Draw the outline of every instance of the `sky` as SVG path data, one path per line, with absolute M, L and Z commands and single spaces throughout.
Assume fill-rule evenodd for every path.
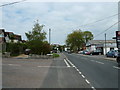
M 107 34 L 107 40 L 111 40 L 115 35 L 115 31 L 118 30 L 118 26 L 116 25 L 102 34 L 98 35 L 98 34 L 102 32 L 118 21 L 118 16 L 115 16 L 96 23 L 88 25 L 88 26 L 81 27 L 81 25 L 83 25 L 94 22 L 94 21 L 106 18 L 107 17 L 118 13 L 118 3 L 116 2 L 22 2 L 12 5 L 6 6 L 2 8 L 2 24 L 1 28 L 3 28 L 7 31 L 11 31 L 15 33 L 15 34 L 19 34 L 22 35 L 22 39 L 27 40 L 26 35 L 25 37 L 25 32 L 31 31 L 34 25 L 36 20 L 39 20 L 39 24 L 41 25 L 45 25 L 46 26 L 42 29 L 47 33 L 47 39 L 45 40 L 49 40 L 49 35 L 48 37 L 49 32 L 49 28 L 51 28 L 51 43 L 60 44 L 64 44 L 68 34 L 72 33 L 75 30 L 81 29 L 83 31 L 90 31 L 93 33 L 95 41 L 96 40 L 104 40 L 105 37 L 104 36 L 105 33 Z

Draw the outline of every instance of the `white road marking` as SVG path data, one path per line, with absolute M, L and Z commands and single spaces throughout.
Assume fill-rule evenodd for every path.
M 85 77 L 86 76 L 82 75 L 82 73 L 78 70 L 80 69 L 76 69 L 78 68 L 73 64 L 72 65 L 72 61 L 71 63 L 69 59 L 68 61 L 68 58 L 64 55 L 69 63 L 73 66 L 75 66 L 73 67 L 77 70 L 75 71 L 79 71 L 78 72 L 83 78 L 90 86 L 93 90 L 96 90 L 91 84 Z M 96 62 L 99 63 L 103 63 L 101 62 Z M 93 61 L 95 60 L 90 60 Z
M 65 58 L 64 61 L 68 68 L 69 66 L 70 68 L 70 66 L 66 60 Z
M 113 66 L 113 68 L 118 69 L 120 69 L 120 67 Z
M 85 80 L 89 85 L 90 83 L 86 78 Z
M 82 74 L 80 71 L 79 74 Z
M 20 66 L 22 65 L 14 64 L 7 64 L 10 66 Z
M 103 62 L 95 61 L 96 60 L 92 60 L 90 61 L 95 62 L 101 64 L 105 64 Z
M 70 60 L 66 59 L 72 66 L 72 67 L 76 67 L 75 66 Z
M 79 69 L 75 69 L 78 71 L 79 73 Z
M 84 75 L 80 75 L 84 78 L 86 77 Z

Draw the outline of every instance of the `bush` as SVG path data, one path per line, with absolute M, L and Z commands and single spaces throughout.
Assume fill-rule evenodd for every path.
M 11 53 L 11 56 L 16 56 L 22 53 L 24 53 L 24 51 L 27 47 L 26 48 L 26 44 L 22 43 L 6 43 L 6 51 Z
M 34 54 L 42 55 L 40 54 L 45 55 L 49 53 L 50 53 L 50 49 L 51 49 L 49 44 L 46 42 L 44 42 L 36 40 L 31 40 L 33 41 L 29 41 L 27 42 L 27 46 L 30 50 L 31 48 L 31 53 Z
M 54 53 L 53 54 L 53 58 L 59 57 L 61 55 Z

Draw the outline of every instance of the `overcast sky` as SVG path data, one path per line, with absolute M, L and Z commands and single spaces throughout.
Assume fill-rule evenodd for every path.
M 19 34 L 22 35 L 22 39 L 27 39 L 25 35 L 25 32 L 31 31 L 34 24 L 34 21 L 38 19 L 40 24 L 44 24 L 45 25 L 44 30 L 47 34 L 47 40 L 49 39 L 48 36 L 48 31 L 50 27 L 52 31 L 51 34 L 51 43 L 62 44 L 64 44 L 67 36 L 68 34 L 77 29 L 81 29 L 83 31 L 91 31 L 95 37 L 93 38 L 99 40 L 103 40 L 104 38 L 104 33 L 98 36 L 95 35 L 97 35 L 118 21 L 118 16 L 115 16 L 111 18 L 105 20 L 88 26 L 83 27 L 79 27 L 82 25 L 93 22 L 97 20 L 102 19 L 107 17 L 118 13 L 118 3 L 116 2 L 102 2 L 104 3 L 96 2 L 73 2 L 38 2 L 23 2 L 16 4 L 7 6 L 2 8 L 2 28 L 3 28 L 7 31 L 11 31 L 15 33 L 15 34 Z M 115 26 L 106 32 L 107 36 L 107 39 L 111 40 L 114 35 L 115 37 L 115 32 L 117 29 L 117 25 Z

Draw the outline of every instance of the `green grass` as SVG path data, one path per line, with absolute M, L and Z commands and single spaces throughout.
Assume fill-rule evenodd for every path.
M 59 54 L 53 53 L 53 58 L 56 58 L 60 56 Z

